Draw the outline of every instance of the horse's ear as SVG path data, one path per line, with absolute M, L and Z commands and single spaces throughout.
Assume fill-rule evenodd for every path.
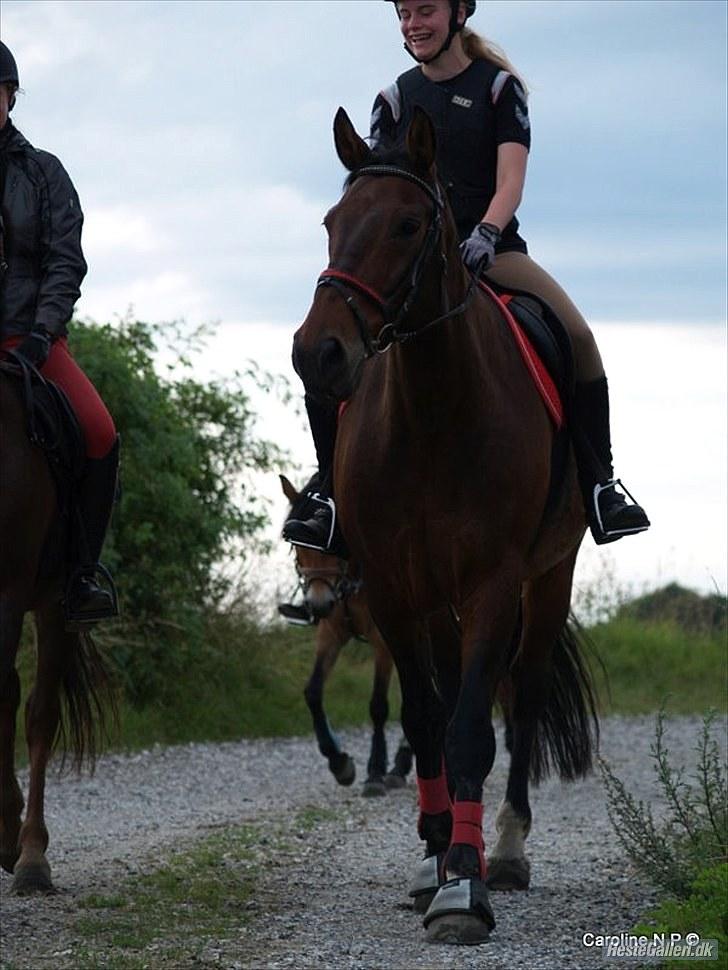
M 436 139 L 434 126 L 428 114 L 420 106 L 416 106 L 413 113 L 413 117 L 408 129 L 406 137 L 407 151 L 416 170 L 423 174 L 430 174 L 435 161 L 436 147 Z
M 285 475 L 280 474 L 279 476 L 282 488 L 284 494 L 291 504 L 295 503 L 299 497 L 299 493 Z
M 357 133 L 344 108 L 339 107 L 334 120 L 334 137 L 337 154 L 345 167 L 350 171 L 354 171 L 363 165 L 371 155 L 371 150 L 364 140 Z

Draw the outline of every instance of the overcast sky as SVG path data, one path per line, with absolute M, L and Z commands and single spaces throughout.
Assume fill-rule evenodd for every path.
M 288 322 L 302 317 L 316 272 L 326 263 L 321 216 L 339 194 L 343 172 L 332 148 L 331 121 L 341 104 L 365 134 L 374 94 L 412 64 L 402 49 L 393 8 L 380 0 L 254 0 L 218 2 L 57 2 L 2 0 L 0 31 L 18 59 L 24 91 L 13 118 L 31 141 L 59 155 L 77 185 L 87 217 L 85 243 L 90 266 L 81 309 L 97 317 L 124 311 L 131 301 L 142 315 Z M 533 143 L 526 197 L 519 215 L 533 255 L 557 276 L 590 320 L 721 320 L 725 319 L 726 3 L 689 1 L 481 2 L 471 24 L 505 48 L 530 85 Z
M 1 0 L 0 34 L 17 56 L 24 92 L 12 117 L 31 142 L 60 156 L 77 186 L 86 216 L 84 247 L 90 267 L 78 311 L 102 321 L 133 308 L 145 320 L 221 321 L 219 336 L 205 359 L 205 369 L 224 372 L 250 356 L 287 373 L 291 334 L 306 313 L 316 277 L 326 261 L 322 215 L 339 196 L 344 174 L 333 150 L 331 125 L 340 104 L 366 135 L 373 96 L 413 63 L 403 51 L 392 5 L 378 0 L 258 0 L 215 2 L 58 2 Z M 650 533 L 598 550 L 586 542 L 581 570 L 614 562 L 616 576 L 639 586 L 674 579 L 707 589 L 726 585 L 726 5 L 723 1 L 489 0 L 479 3 L 472 26 L 504 47 L 529 84 L 533 142 L 526 193 L 519 215 L 532 255 L 558 278 L 592 324 L 607 364 L 613 399 L 613 436 L 619 471 L 654 518 Z M 307 463 L 313 454 L 302 424 L 267 406 L 263 428 Z

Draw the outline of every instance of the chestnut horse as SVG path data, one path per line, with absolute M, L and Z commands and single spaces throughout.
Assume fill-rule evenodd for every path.
M 92 763 L 98 743 L 105 732 L 103 711 L 107 700 L 114 709 L 108 672 L 101 656 L 87 633 L 66 631 L 62 599 L 65 586 L 67 526 L 59 508 L 55 486 L 44 451 L 30 441 L 19 381 L 8 364 L 0 364 L 0 635 L 0 865 L 14 876 L 12 887 L 19 894 L 54 891 L 46 854 L 49 839 L 44 817 L 45 772 L 53 749 L 59 741 L 71 748 L 77 768 L 86 758 Z M 33 612 L 37 636 L 36 680 L 25 705 L 25 727 L 29 758 L 29 784 L 26 816 L 21 825 L 24 799 L 15 774 L 16 718 L 21 692 L 16 663 L 25 613 Z
M 527 787 L 554 766 L 565 780 L 589 771 L 598 729 L 590 672 L 577 636 L 567 624 L 575 559 L 586 526 L 572 446 L 554 427 L 496 304 L 474 282 L 461 261 L 453 220 L 435 171 L 435 130 L 426 114 L 417 108 L 402 147 L 373 152 L 340 108 L 333 124 L 337 154 L 350 173 L 342 199 L 326 214 L 330 263 L 320 277 L 311 308 L 294 338 L 293 361 L 309 395 L 346 404 L 339 416 L 333 480 L 341 528 L 352 555 L 361 565 L 372 615 L 394 657 L 401 683 L 403 728 L 415 754 L 420 802 L 419 832 L 427 847 L 410 892 L 424 917 L 428 940 L 472 944 L 486 940 L 495 923 L 486 888 L 526 888 L 530 876 L 524 843 L 532 822 Z M 507 792 L 495 818 L 498 837 L 486 868 L 482 835 L 482 788 L 496 756 L 492 709 L 497 695 L 505 702 L 511 756 Z M 444 609 L 457 619 L 458 636 L 447 644 L 429 620 Z M 440 687 L 447 682 L 459 684 L 451 704 Z
M 306 608 L 316 626 L 314 666 L 304 690 L 320 752 L 327 759 L 330 770 L 340 785 L 352 785 L 356 775 L 354 759 L 342 749 L 324 709 L 324 687 L 343 647 L 353 638 L 368 640 L 374 655 L 374 678 L 369 710 L 373 728 L 366 777 L 362 791 L 363 796 L 384 795 L 388 789 L 403 788 L 412 763 L 412 750 L 403 738 L 398 748 L 392 767 L 389 771 L 385 726 L 389 712 L 388 695 L 393 667 L 392 657 L 371 617 L 363 585 L 358 577 L 358 567 L 339 558 L 310 548 L 295 546 L 296 568 Z M 281 475 L 282 490 L 293 507 L 300 501 L 301 495 L 286 477 Z

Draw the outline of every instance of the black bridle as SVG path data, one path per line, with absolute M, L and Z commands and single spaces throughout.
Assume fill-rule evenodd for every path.
M 365 350 L 366 359 L 387 350 L 395 343 L 401 343 L 462 312 L 468 304 L 474 289 L 475 277 L 472 276 L 463 301 L 452 310 L 449 305 L 449 296 L 446 283 L 447 257 L 441 246 L 444 202 L 439 185 L 433 186 L 407 170 L 391 165 L 369 165 L 358 170 L 351 181 L 363 176 L 394 176 L 410 181 L 424 191 L 433 204 L 432 213 L 423 246 L 405 277 L 409 284 L 404 298 L 398 302 L 382 297 L 373 287 L 349 273 L 330 267 L 322 272 L 317 282 L 317 287 L 330 286 L 341 295 L 355 319 Z M 412 308 L 420 288 L 425 267 L 438 248 L 441 264 L 441 306 L 444 312 L 427 323 L 412 330 L 402 330 L 399 325 Z M 384 323 L 375 337 L 371 338 L 369 322 L 350 290 L 354 290 L 374 304 L 382 315 Z M 395 289 L 395 293 L 402 287 L 400 283 Z

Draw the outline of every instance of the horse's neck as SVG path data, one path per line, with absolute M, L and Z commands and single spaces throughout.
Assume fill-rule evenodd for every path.
M 476 293 L 464 313 L 435 325 L 432 329 L 394 348 L 388 357 L 385 382 L 387 397 L 414 414 L 445 413 L 449 410 L 461 410 L 463 396 L 470 395 L 486 405 L 490 396 L 499 393 L 506 378 L 509 350 L 493 308 Z

